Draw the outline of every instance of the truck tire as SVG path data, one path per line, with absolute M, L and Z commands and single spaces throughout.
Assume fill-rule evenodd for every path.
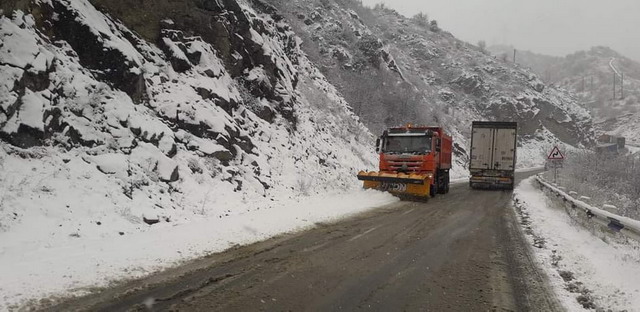
M 445 192 L 444 181 L 443 177 L 444 178 L 442 173 L 440 173 L 438 174 L 437 183 L 437 193 L 440 194 L 444 194 Z
M 444 192 L 445 194 L 449 192 L 450 186 L 450 178 L 448 173 L 446 174 L 445 183 L 445 190 Z
M 435 184 L 431 184 L 430 191 L 430 197 L 434 197 L 436 196 L 438 191 L 437 186 L 437 181 Z
M 440 194 L 446 194 L 448 191 L 449 179 L 449 175 L 447 171 L 445 170 L 439 170 L 437 174 L 437 180 L 436 178 L 437 184 L 437 189 L 438 187 L 437 193 Z

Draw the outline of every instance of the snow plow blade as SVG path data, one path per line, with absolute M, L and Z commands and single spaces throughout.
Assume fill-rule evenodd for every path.
M 370 172 L 360 171 L 357 176 L 359 180 L 364 182 L 363 188 L 368 189 L 376 189 L 389 192 L 400 195 L 405 195 L 421 197 L 430 197 L 430 187 L 431 181 L 429 176 L 422 174 L 387 173 L 381 172 Z

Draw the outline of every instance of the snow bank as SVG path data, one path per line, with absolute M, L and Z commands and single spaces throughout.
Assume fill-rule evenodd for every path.
M 534 245 L 541 248 L 535 248 L 535 253 L 539 263 L 550 277 L 552 284 L 567 309 L 571 311 L 584 311 L 578 300 L 588 304 L 592 300 L 598 308 L 618 310 L 640 311 L 640 253 L 636 242 L 632 242 L 633 246 L 621 244 L 601 239 L 572 219 L 563 209 L 559 208 L 538 189 L 534 185 L 535 177 L 531 177 L 520 184 L 515 191 L 515 198 L 522 204 L 521 219 L 526 224 L 530 223 L 532 236 L 528 237 Z
M 1 298 L 0 309 L 10 309 L 24 299 L 38 298 L 71 290 L 70 295 L 84 294 L 89 287 L 106 286 L 113 280 L 136 278 L 178 264 L 182 261 L 221 251 L 234 246 L 253 243 L 279 234 L 311 228 L 318 222 L 332 222 L 348 216 L 397 201 L 396 197 L 377 191 L 355 190 L 347 193 L 319 195 L 301 199 L 282 199 L 275 202 L 274 208 L 230 215 L 224 218 L 216 216 L 205 217 L 193 222 L 174 222 L 142 227 L 142 231 L 101 238 L 103 232 L 122 230 L 118 221 L 121 217 L 117 212 L 95 211 L 86 217 L 94 217 L 93 231 L 84 233 L 92 239 L 81 239 L 73 230 L 73 223 L 82 221 L 81 217 L 76 216 L 68 220 L 70 224 L 60 225 L 60 231 L 55 231 L 41 241 L 29 241 L 30 232 L 42 232 L 42 222 L 47 223 L 54 221 L 42 215 L 21 230 L 5 235 L 0 242 L 0 287 Z M 244 210 L 244 205 L 224 207 L 230 212 Z

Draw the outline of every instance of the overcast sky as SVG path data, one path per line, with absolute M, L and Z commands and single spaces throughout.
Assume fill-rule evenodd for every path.
M 441 27 L 463 40 L 474 43 L 484 39 L 488 45 L 497 44 L 511 44 L 519 49 L 552 55 L 561 56 L 598 45 L 608 46 L 628 57 L 640 61 L 640 0 L 634 0 L 418 0 L 361 0 L 369 6 L 382 2 L 409 17 L 420 11 L 427 13 L 430 19 L 436 19 Z

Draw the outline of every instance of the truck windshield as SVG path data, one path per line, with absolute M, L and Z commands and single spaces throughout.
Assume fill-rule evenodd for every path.
M 388 136 L 385 141 L 383 152 L 388 153 L 426 153 L 431 151 L 431 142 L 432 138 L 429 136 L 423 135 L 425 136 Z

